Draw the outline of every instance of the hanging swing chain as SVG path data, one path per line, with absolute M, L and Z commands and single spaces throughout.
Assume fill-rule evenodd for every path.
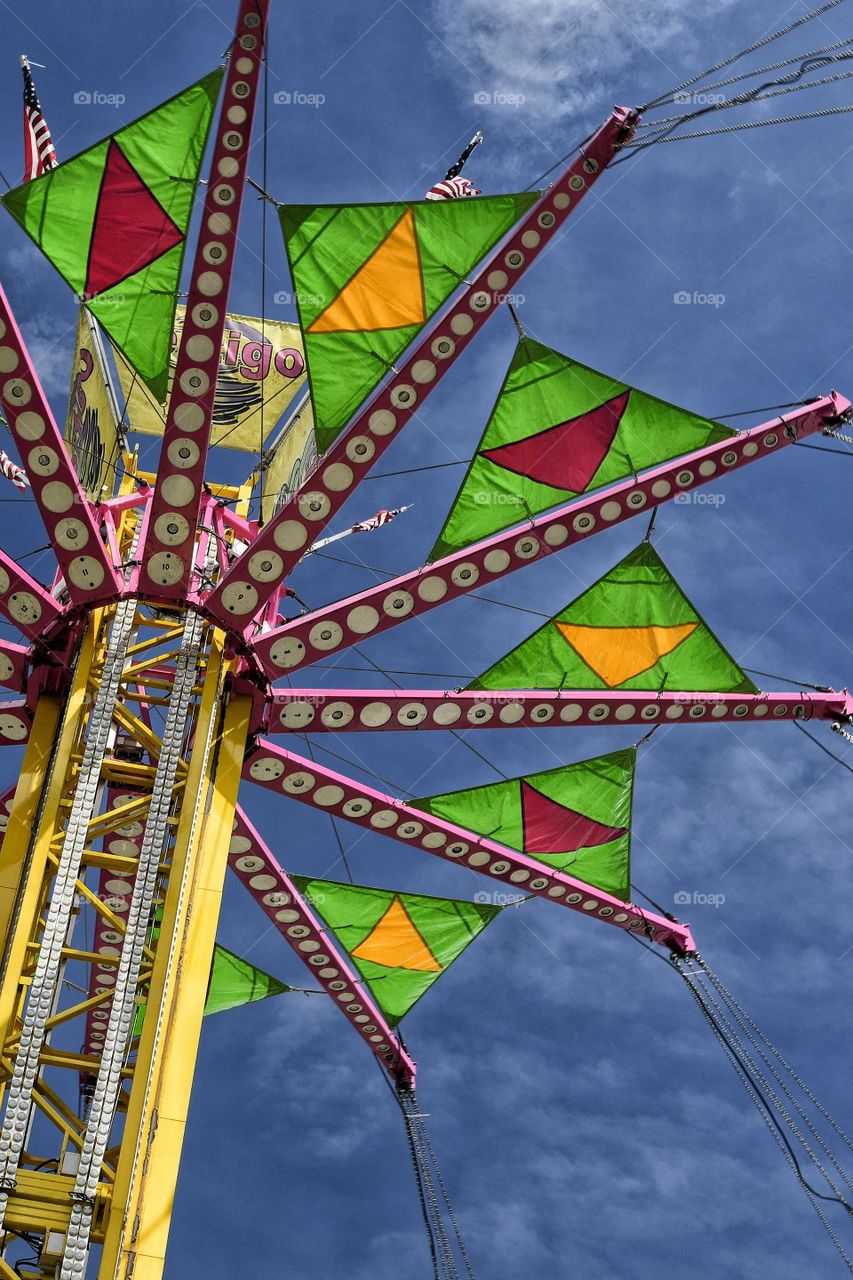
M 702 84 L 702 92 L 705 93 L 724 88 L 764 74 L 770 73 L 808 60 L 821 58 L 825 55 L 836 53 L 839 49 L 849 49 L 853 42 L 853 36 L 829 45 L 823 46 L 805 53 L 790 56 L 777 62 L 708 84 Z M 649 129 L 675 118 L 666 116 L 655 121 L 640 121 L 635 129 Z M 667 105 L 663 98 L 655 104 L 649 104 L 644 110 L 651 110 L 653 106 Z M 824 65 L 829 65 L 838 59 L 828 57 L 824 59 Z
M 698 956 L 694 953 L 686 958 L 673 954 L 672 961 L 675 968 L 687 983 L 693 995 L 727 1052 L 727 1056 L 734 1055 L 740 1068 L 749 1078 L 749 1091 L 755 1102 L 754 1093 L 762 1099 L 760 1109 L 766 1110 L 773 1125 L 778 1131 L 793 1160 L 796 1176 L 806 1192 L 819 1199 L 838 1203 L 853 1217 L 853 1206 L 843 1198 L 787 1111 L 757 1066 L 738 1032 L 732 1027 L 714 996 L 695 979 L 708 972 L 707 965 L 699 964 L 699 972 L 692 967 Z M 829 1196 L 819 1191 L 806 1181 L 790 1143 L 777 1116 L 773 1114 L 774 1109 L 783 1117 L 787 1126 L 836 1195 Z
M 406 1125 L 415 1159 L 415 1165 L 420 1195 L 429 1215 L 430 1223 L 430 1238 L 437 1242 L 438 1256 L 436 1260 L 441 1268 L 443 1280 L 461 1280 L 446 1232 L 431 1175 L 429 1160 L 424 1140 L 426 1130 L 423 1116 L 419 1109 L 414 1089 L 399 1089 L 396 1094 Z
M 446 1210 L 452 1226 L 458 1249 L 463 1261 L 469 1280 L 475 1280 L 473 1268 L 463 1240 L 456 1216 L 444 1180 L 438 1160 L 431 1143 L 427 1126 L 423 1123 L 422 1130 L 424 1143 L 429 1154 Z
M 413 1122 L 403 1101 L 405 1095 L 399 1090 L 396 1095 L 404 1120 L 408 1145 L 414 1171 L 422 1217 L 429 1244 L 433 1273 L 433 1280 L 441 1280 L 435 1242 L 427 1206 L 419 1164 L 413 1130 Z
M 827 0 L 824 4 L 779 29 L 770 33 L 743 50 L 730 56 L 716 64 L 685 80 L 651 102 L 646 104 L 643 109 L 648 110 L 669 100 L 675 95 L 757 51 L 841 4 L 845 0 Z
M 698 991 L 683 971 L 678 957 L 673 956 L 673 963 L 686 982 L 703 1016 L 710 1026 L 724 1053 L 789 1166 L 795 1174 L 820 1221 L 850 1273 L 853 1274 L 853 1264 L 811 1190 L 802 1178 L 797 1161 L 777 1121 L 760 1097 L 736 1053 L 706 1007 Z
M 428 1131 L 424 1114 L 419 1107 L 415 1090 L 398 1086 L 393 1092 L 404 1119 L 418 1187 L 419 1197 L 430 1244 L 435 1280 L 461 1280 L 453 1249 L 446 1230 L 433 1179 L 433 1171 L 447 1215 L 452 1226 L 457 1248 L 464 1265 L 468 1280 L 475 1280 L 474 1272 Z
M 848 1204 L 840 1188 L 835 1184 L 804 1136 L 799 1130 L 796 1123 L 755 1060 L 750 1050 L 754 1049 L 768 1068 L 772 1076 L 816 1141 L 849 1188 L 853 1191 L 853 1183 L 832 1154 L 822 1136 L 789 1090 L 785 1082 L 737 1014 L 728 1005 L 724 1008 L 714 994 L 706 990 L 705 994 L 716 1014 L 730 1036 L 737 1044 L 754 1078 L 771 1101 L 838 1199 L 853 1216 L 853 1207 Z M 729 1019 L 728 1013 L 734 1018 L 746 1035 L 746 1042 Z M 710 981 L 711 973 L 703 964 L 701 970 Z M 699 978 L 700 974 L 694 973 L 694 977 Z
M 706 972 L 710 980 L 733 1010 L 736 1010 L 749 1025 L 754 1034 L 758 1036 L 776 1058 L 798 1087 L 802 1090 L 818 1111 L 849 1149 L 853 1150 L 853 1141 L 838 1124 L 778 1049 L 758 1026 L 743 1007 L 727 989 L 719 977 L 708 968 L 698 952 L 694 958 L 696 963 Z

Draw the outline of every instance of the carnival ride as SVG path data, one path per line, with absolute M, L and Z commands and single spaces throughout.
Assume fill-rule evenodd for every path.
M 59 429 L 4 293 L 0 293 L 0 396 L 20 465 L 56 555 L 56 575 L 46 586 L 0 550 L 0 610 L 27 643 L 0 642 L 1 683 L 13 693 L 0 708 L 0 740 L 27 746 L 19 780 L 4 793 L 5 833 L 0 855 L 2 1119 L 0 1130 L 0 1276 L 153 1280 L 161 1273 L 203 1012 L 287 989 L 214 944 L 228 866 L 377 1060 L 404 1114 L 435 1276 L 474 1275 L 414 1094 L 416 1065 L 397 1023 L 500 911 L 497 906 L 291 874 L 237 801 L 242 782 L 341 819 L 618 930 L 673 959 L 849 1268 L 853 1269 L 821 1202 L 850 1209 L 850 1186 L 819 1124 L 846 1138 L 699 955 L 688 924 L 631 899 L 630 826 L 637 748 L 658 725 L 824 721 L 843 734 L 853 711 L 847 692 L 759 690 L 680 588 L 650 540 L 658 507 L 816 435 L 844 440 L 852 404 L 834 389 L 741 432 L 666 403 L 518 333 L 518 345 L 471 465 L 427 564 L 322 608 L 301 607 L 288 580 L 341 508 L 607 170 L 633 150 L 680 138 L 693 118 L 810 86 L 815 72 L 853 57 L 849 41 L 747 73 L 754 78 L 791 70 L 704 109 L 661 117 L 685 85 L 640 109 L 617 108 L 537 192 L 364 205 L 279 207 L 302 327 L 275 354 L 278 402 L 272 405 L 229 369 L 252 320 L 226 312 L 263 58 L 268 0 L 242 0 L 224 72 L 215 72 L 111 136 L 7 194 L 2 201 L 83 302 L 69 431 Z M 295 673 L 637 516 L 644 520 L 636 548 L 464 689 L 294 687 Z M 475 787 L 405 800 L 316 761 L 304 735 L 606 725 L 635 730 L 632 747 Z M 255 412 L 271 426 L 293 404 L 286 435 L 296 482 L 271 486 L 268 458 L 243 486 L 206 481 L 207 452 Z M 116 459 L 98 451 L 82 383 L 102 377 L 108 401 L 114 394 L 100 331 L 110 339 L 127 408 L 116 420 L 163 436 L 156 476 L 128 448 Z M 182 264 L 209 129 L 212 156 L 172 368 L 169 359 Z M 352 527 L 374 528 L 400 513 L 393 510 Z M 686 82 L 705 84 L 735 57 Z M 258 519 L 249 514 L 256 486 L 265 499 Z M 312 399 L 296 404 L 308 368 Z M 753 45 L 751 53 L 815 14 Z

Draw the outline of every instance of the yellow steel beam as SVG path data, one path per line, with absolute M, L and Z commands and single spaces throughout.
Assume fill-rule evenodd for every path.
M 221 900 L 224 877 L 251 711 L 251 699 L 223 695 L 222 634 L 214 631 L 209 677 L 205 685 L 185 795 L 198 798 L 194 807 L 185 802 L 177 830 L 172 873 L 164 907 L 163 919 L 126 1121 L 127 1141 L 123 1144 L 105 1236 L 98 1280 L 161 1280 L 164 1258 Z M 213 751 L 205 758 L 206 741 L 211 724 L 219 725 Z
M 48 854 L 60 823 L 60 803 L 67 784 L 66 767 L 80 734 L 87 701 L 87 688 L 97 635 L 104 617 L 102 610 L 94 614 L 80 647 L 77 666 L 57 737 L 60 705 L 54 698 L 40 698 L 0 857 L 0 927 L 3 939 L 2 975 L 0 979 L 0 1045 L 6 1044 L 20 1001 L 20 976 L 26 962 L 27 951 L 47 890 L 47 877 L 53 873 Z

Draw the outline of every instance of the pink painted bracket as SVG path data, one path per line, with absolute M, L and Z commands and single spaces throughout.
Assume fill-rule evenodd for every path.
M 23 692 L 26 684 L 28 658 L 31 652 L 28 648 L 3 639 L 0 643 L 0 684 L 17 692 Z
M 13 558 L 0 549 L 0 613 L 22 632 L 32 640 L 38 640 L 60 619 L 62 612 L 57 602 L 45 588 L 21 568 Z
M 338 947 L 333 935 L 327 930 L 279 864 L 274 855 L 239 805 L 229 853 L 229 865 L 274 926 L 326 991 L 392 1079 L 407 1088 L 414 1088 L 416 1066 L 373 999 L 367 986 Z
M 290 498 L 205 601 L 210 618 L 228 631 L 238 625 L 246 634 L 252 630 L 259 612 L 356 486 L 464 350 L 475 334 L 550 242 L 630 134 L 638 113 L 617 107 L 568 168 L 542 196 L 503 244 L 488 257 L 460 298 L 425 332 L 388 381 L 359 411 L 316 468 L 307 491 L 301 490 Z
M 516 690 L 493 692 L 469 691 L 314 689 L 273 690 L 267 733 L 390 731 L 460 728 L 534 728 L 623 723 L 770 722 L 817 719 L 848 722 L 853 716 L 853 697 L 848 692 L 729 694 L 706 692 L 662 692 L 563 690 L 559 692 Z
M 204 489 L 204 477 L 228 291 L 233 271 L 239 217 L 247 170 L 252 126 L 258 95 L 259 75 L 270 0 L 241 0 L 223 93 L 223 103 L 215 135 L 210 177 L 207 188 L 162 446 L 160 469 L 141 552 L 137 591 L 160 599 L 182 601 L 195 598 L 192 580 L 196 532 Z
M 102 540 L 93 509 L 81 485 L 4 292 L 0 287 L 0 399 L 3 405 L 48 536 L 62 571 L 72 603 L 79 605 L 91 603 L 96 598 L 114 598 L 121 588 L 114 565 Z
M 806 436 L 817 433 L 851 410 L 850 402 L 835 392 L 805 407 L 643 474 L 574 501 L 550 514 L 532 520 L 459 552 L 287 623 L 254 638 L 253 649 L 271 679 L 347 647 L 403 621 L 496 580 L 563 547 L 578 543 L 604 528 L 608 528 L 721 477 Z
M 32 713 L 25 700 L 0 700 L 0 746 L 13 746 L 22 745 L 29 740 L 32 724 Z
M 274 792 L 289 795 L 303 803 L 432 854 L 470 868 L 525 893 L 535 894 L 626 931 L 641 933 L 650 940 L 679 954 L 695 950 L 689 926 L 650 912 L 618 898 L 467 829 L 425 813 L 411 805 L 287 751 L 263 739 L 246 757 L 243 776 Z

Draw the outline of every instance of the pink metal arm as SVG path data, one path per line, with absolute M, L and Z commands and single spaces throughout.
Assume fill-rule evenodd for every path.
M 0 551 L 0 612 L 17 628 L 32 640 L 37 640 L 57 622 L 61 615 L 60 607 L 47 590 L 27 573 L 5 552 Z
M 32 715 L 24 700 L 1 700 L 0 705 L 0 746 L 16 746 L 25 743 L 29 738 L 32 722 Z
M 416 1067 L 371 996 L 369 989 L 337 946 L 333 935 L 326 929 L 278 863 L 274 855 L 239 805 L 229 855 L 229 865 L 281 935 L 311 971 L 311 976 L 321 984 L 394 1081 L 403 1083 L 408 1089 L 414 1087 Z
M 210 179 L 207 189 L 162 446 L 160 468 L 142 550 L 138 592 L 163 599 L 183 601 L 192 594 L 193 555 L 201 501 L 228 292 L 234 263 L 239 215 L 244 189 L 269 0 L 241 0 L 224 88 L 221 113 L 214 140 Z
M 627 723 L 809 720 L 848 721 L 853 715 L 853 698 L 848 692 L 729 694 L 701 692 L 657 692 L 565 690 L 559 692 L 514 690 L 496 692 L 416 690 L 293 689 L 273 691 L 268 733 L 387 731 L 462 728 L 530 728 Z
M 448 600 L 488 584 L 525 565 L 659 505 L 767 455 L 800 438 L 819 432 L 850 409 L 850 402 L 834 392 L 808 406 L 641 475 L 572 502 L 549 515 L 542 516 L 412 572 L 295 620 L 255 638 L 254 649 L 271 678 L 316 660 L 333 650 L 340 650 Z
M 109 599 L 120 590 L 118 578 L 107 549 L 103 544 L 92 507 L 80 483 L 5 294 L 0 287 L 0 396 L 40 513 L 73 603 L 85 605 L 97 597 Z
M 7 641 L 0 641 L 0 684 L 17 692 L 23 692 L 26 680 L 27 661 L 29 654 L 29 648 Z
M 525 893 L 533 893 L 627 931 L 640 932 L 654 942 L 680 953 L 694 950 L 689 926 L 670 920 L 615 897 L 482 836 L 421 811 L 410 805 L 262 740 L 246 758 L 244 776 L 273 791 L 292 796 L 302 802 L 436 855 L 469 867 Z
M 637 113 L 617 107 L 575 160 L 518 225 L 509 240 L 487 258 L 464 294 L 422 337 L 401 362 L 392 379 L 364 405 L 318 465 L 309 487 L 290 498 L 206 600 L 208 613 L 220 626 L 250 631 L 258 613 L 381 454 L 470 342 L 477 331 L 551 240 L 610 161 L 632 129 Z

